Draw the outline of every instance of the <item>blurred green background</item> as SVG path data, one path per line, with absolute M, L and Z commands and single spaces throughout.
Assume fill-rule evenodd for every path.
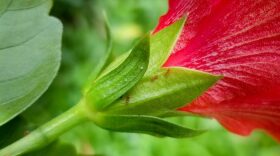
M 114 43 L 113 50 L 113 58 L 129 50 L 135 41 L 144 34 L 152 30 L 156 25 L 159 17 L 167 11 L 167 0 L 55 0 L 51 14 L 61 20 L 64 26 L 62 56 L 61 68 L 56 78 L 51 86 L 45 94 L 30 108 L 21 115 L 4 126 L 0 131 L 4 131 L 10 134 L 7 138 L 2 137 L 0 143 L 0 147 L 16 139 L 74 105 L 81 98 L 81 89 L 91 72 L 98 63 L 104 56 L 106 45 L 103 22 L 104 18 L 102 12 L 106 12 L 110 23 Z M 81 125 L 61 136 L 58 140 L 47 148 L 27 155 L 66 156 L 85 155 L 89 156 L 93 155 L 116 156 L 280 156 L 280 146 L 272 139 L 266 135 L 260 132 L 255 132 L 249 137 L 244 138 L 230 133 L 223 129 L 216 121 L 207 119 L 200 119 L 192 117 L 187 118 L 173 119 L 174 121 L 189 127 L 210 129 L 203 135 L 197 137 L 184 139 L 158 138 L 141 134 L 129 134 L 109 132 L 89 123 Z M 38 116 L 34 118 L 34 114 Z

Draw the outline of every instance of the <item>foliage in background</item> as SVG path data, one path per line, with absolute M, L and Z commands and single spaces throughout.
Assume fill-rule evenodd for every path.
M 156 24 L 159 16 L 165 12 L 167 8 L 167 2 L 162 0 L 60 0 L 56 0 L 53 7 L 52 14 L 60 19 L 64 25 L 62 57 L 62 64 L 57 77 L 47 92 L 39 100 L 39 101 L 21 115 L 0 129 L 1 132 L 8 132 L 11 134 L 8 139 L 12 140 L 25 135 L 29 131 L 53 117 L 63 112 L 77 102 L 81 95 L 81 89 L 94 67 L 102 58 L 106 49 L 105 35 L 102 22 L 102 10 L 105 10 L 109 19 L 112 28 L 114 40 L 114 45 L 113 52 L 115 58 L 122 53 L 128 51 L 135 40 L 148 31 L 152 30 Z M 77 153 L 84 154 L 99 154 L 111 156 L 153 156 L 157 155 L 162 156 L 168 156 L 172 155 L 181 156 L 194 156 L 198 155 L 205 156 L 277 156 L 280 151 L 279 146 L 271 139 L 259 133 L 254 133 L 251 137 L 243 138 L 229 133 L 224 130 L 214 121 L 206 119 L 186 118 L 184 119 L 172 119 L 179 123 L 187 125 L 190 127 L 210 129 L 209 132 L 194 138 L 183 139 L 157 138 L 141 134 L 125 134 L 109 132 L 101 129 L 89 123 L 81 125 L 62 136 L 59 140 L 45 149 L 45 153 L 49 150 L 51 156 L 58 152 L 51 152 L 50 148 L 56 151 L 61 151 L 65 150 L 69 152 L 73 155 Z M 1 137 L 0 146 L 7 144 Z M 28 155 L 39 155 L 43 151 L 39 151 Z M 72 145 L 74 145 L 77 151 L 74 151 Z M 39 116 L 34 118 L 34 113 Z M 18 130 L 11 133 L 14 129 Z

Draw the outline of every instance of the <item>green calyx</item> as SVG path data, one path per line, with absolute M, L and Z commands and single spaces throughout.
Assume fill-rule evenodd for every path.
M 147 35 L 134 47 L 128 55 L 124 55 L 109 65 L 90 86 L 85 95 L 85 103 L 89 110 L 88 117 L 98 125 L 103 128 L 115 131 L 123 132 L 144 133 L 158 136 L 181 137 L 188 137 L 197 135 L 202 133 L 202 131 L 193 130 L 166 121 L 160 118 L 171 114 L 180 114 L 177 109 L 191 102 L 221 78 L 204 72 L 178 67 L 162 68 L 162 66 L 169 56 L 181 32 L 186 20 L 185 16 L 173 24 L 150 37 Z

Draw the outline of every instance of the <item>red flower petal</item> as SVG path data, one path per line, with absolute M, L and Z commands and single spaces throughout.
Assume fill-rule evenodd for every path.
M 216 118 L 224 127 L 233 132 L 242 135 L 249 135 L 254 128 L 262 129 L 268 132 L 275 137 L 280 140 L 280 0 L 176 0 L 169 0 L 169 10 L 166 15 L 162 16 L 155 32 L 160 30 L 172 23 L 184 15 L 188 15 L 188 19 L 181 36 L 172 54 L 164 66 L 181 66 L 223 75 L 225 77 L 191 104 L 184 107 L 182 110 Z

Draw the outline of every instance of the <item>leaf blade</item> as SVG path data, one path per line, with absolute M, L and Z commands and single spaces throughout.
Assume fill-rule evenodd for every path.
M 54 78 L 58 70 L 60 61 L 60 47 L 62 28 L 61 22 L 52 17 L 48 16 L 48 13 L 51 5 L 51 1 L 47 1 L 38 4 L 37 2 L 35 6 L 25 9 L 16 9 L 16 3 L 19 1 L 13 1 L 9 6 L 13 8 L 7 8 L 0 18 L 0 88 L 0 126 L 2 125 L 20 113 L 28 107 L 38 99 L 48 87 Z M 33 2 L 25 2 L 25 6 L 32 5 Z

